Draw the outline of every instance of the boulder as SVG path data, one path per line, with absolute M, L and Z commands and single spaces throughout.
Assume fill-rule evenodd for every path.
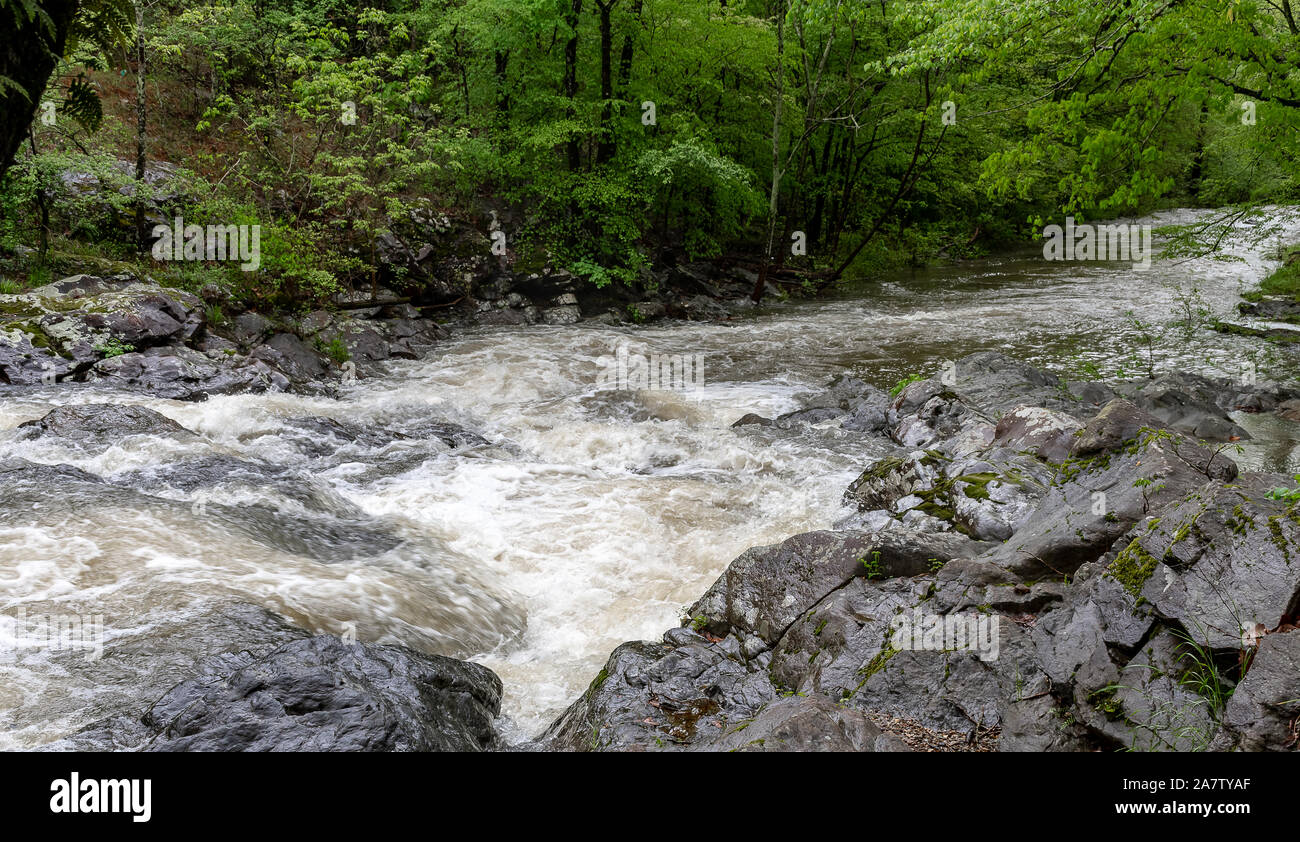
M 146 407 L 114 404 L 81 404 L 54 408 L 40 419 L 22 423 L 19 428 L 33 428 L 38 434 L 99 443 L 106 447 L 125 436 L 138 435 L 193 437 L 192 433 L 165 416 Z
M 1224 732 L 1215 746 L 1215 750 L 1274 751 L 1294 751 L 1300 743 L 1300 629 L 1282 633 L 1268 634 L 1259 642 L 1244 679 L 1238 684 L 1224 711 Z
M 1029 453 L 1044 461 L 1058 463 L 1063 462 L 1070 453 L 1077 433 L 1083 425 L 1072 416 L 1039 407 L 1021 405 L 1012 409 L 999 419 L 994 433 L 994 444 L 1015 450 Z
M 747 657 L 767 647 L 782 637 L 791 624 L 828 595 L 860 577 L 885 578 L 913 576 L 928 571 L 951 558 L 976 555 L 982 546 L 956 533 L 923 533 L 901 527 L 876 533 L 814 532 L 793 536 L 780 544 L 750 549 L 734 560 L 708 591 L 687 612 L 695 625 L 719 636 L 736 633 L 743 639 Z
M 295 383 L 304 384 L 319 380 L 329 372 L 329 365 L 325 358 L 297 336 L 287 333 L 277 333 L 253 350 L 251 357 L 277 369 Z
M 129 746 L 148 751 L 489 751 L 498 745 L 493 721 L 499 713 L 502 685 L 491 671 L 476 664 L 418 653 L 404 647 L 347 642 L 328 634 L 291 641 L 263 654 L 244 651 L 216 656 L 197 666 L 197 675 L 176 685 L 148 709 L 137 723 L 123 718 L 93 725 L 68 741 L 77 748 Z
M 1162 616 L 1174 620 L 1211 648 L 1239 650 L 1243 627 L 1276 628 L 1300 602 L 1300 504 L 1267 499 L 1267 491 L 1278 483 L 1275 476 L 1245 474 L 1232 485 L 1214 483 L 1188 494 L 1160 514 L 1159 521 L 1137 531 L 1107 570 L 1133 593 L 1150 602 Z
M 674 629 L 665 634 L 663 643 L 629 642 L 617 648 L 583 695 L 552 724 L 538 742 L 544 749 L 564 751 L 627 751 L 670 750 L 711 743 L 722 736 L 729 723 L 750 720 L 779 695 L 762 671 L 749 671 L 734 645 L 729 649 L 688 629 Z
M 693 750 L 757 752 L 866 752 L 900 750 L 884 738 L 882 731 L 863 713 L 834 704 L 824 697 L 783 697 L 771 703 L 751 719 L 728 724 L 725 733 L 718 739 L 704 746 L 693 746 Z
M 134 352 L 104 359 L 95 364 L 84 376 L 87 381 L 129 390 L 145 392 L 156 397 L 190 401 L 200 400 L 217 395 L 287 390 L 291 382 L 285 376 L 256 358 L 231 355 L 210 356 L 184 346 L 149 348 L 143 353 Z

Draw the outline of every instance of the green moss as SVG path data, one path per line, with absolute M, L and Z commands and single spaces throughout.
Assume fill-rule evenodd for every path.
M 891 646 L 888 646 L 871 659 L 859 670 L 862 680 L 857 687 L 861 688 L 871 677 L 882 670 L 885 666 L 900 650 L 896 649 Z
M 1241 505 L 1236 505 L 1233 510 L 1232 516 L 1225 521 L 1225 525 L 1236 535 L 1244 535 L 1247 531 L 1255 526 L 1254 518 L 1249 515 L 1242 509 Z
M 1073 481 L 1082 475 L 1102 471 L 1108 468 L 1112 454 L 1108 450 L 1093 456 L 1078 458 L 1069 458 L 1055 467 L 1055 485 L 1061 485 Z M 1125 441 L 1124 445 L 1131 444 Z
M 1088 700 L 1096 710 L 1104 715 L 1108 720 L 1115 721 L 1123 718 L 1122 705 L 1116 698 L 1118 687 L 1114 686 L 1108 686 L 1089 695 Z
M 958 476 L 955 481 L 964 484 L 960 490 L 967 498 L 982 500 L 989 500 L 990 498 L 987 486 L 991 482 L 1002 482 L 1003 478 L 993 472 L 980 472 Z
M 602 668 L 596 677 L 590 685 L 587 691 L 588 696 L 598 691 L 603 685 L 608 678 L 609 674 L 607 669 Z
M 1106 568 L 1105 575 L 1120 583 L 1134 598 L 1140 598 L 1142 589 L 1145 583 L 1151 576 L 1160 562 L 1140 545 L 1139 540 L 1135 539 Z
M 1283 555 L 1285 561 L 1289 566 L 1291 563 L 1290 545 L 1281 527 L 1281 516 L 1272 516 L 1268 518 L 1268 526 L 1273 542 L 1278 548 Z

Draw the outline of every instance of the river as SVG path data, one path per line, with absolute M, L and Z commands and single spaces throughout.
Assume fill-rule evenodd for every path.
M 625 640 L 658 638 L 742 550 L 834 523 L 843 488 L 884 449 L 880 442 L 827 425 L 791 431 L 730 425 L 744 414 L 779 415 L 844 371 L 887 389 L 906 375 L 936 373 L 944 361 L 991 348 L 1073 376 L 1138 375 L 1149 366 L 1240 376 L 1249 363 L 1260 377 L 1294 379 L 1294 356 L 1262 342 L 1172 325 L 1190 306 L 1228 316 L 1238 297 L 1273 265 L 1259 246 L 1242 247 L 1240 261 L 1158 261 L 1145 273 L 1121 263 L 1048 263 L 1035 251 L 897 273 L 849 285 L 833 299 L 767 305 L 754 315 L 728 323 L 661 323 L 643 327 L 573 326 L 461 330 L 423 360 L 390 362 L 382 374 L 358 379 L 336 399 L 280 394 L 229 396 L 191 404 L 73 386 L 0 397 L 0 457 L 74 466 L 111 482 L 107 492 L 71 494 L 58 490 L 18 506 L 0 489 L 0 612 L 103 614 L 108 644 L 164 658 L 185 652 L 184 620 L 214 603 L 236 599 L 272 608 L 312 631 L 342 633 L 480 661 L 505 682 L 505 732 L 516 740 L 535 735 L 588 685 L 612 649 Z M 38 653 L 0 660 L 0 748 L 33 747 L 52 741 L 130 698 L 132 673 L 74 668 Z M 61 404 L 92 402 L 143 404 L 179 422 L 197 437 L 134 436 L 110 443 L 28 438 L 15 428 Z M 704 355 L 704 385 L 696 391 L 598 390 L 599 360 L 625 341 L 633 353 Z M 1283 421 L 1237 416 L 1256 436 L 1239 458 L 1245 468 L 1300 471 L 1300 444 Z M 369 434 L 350 442 L 326 438 L 295 419 L 328 418 Z M 441 424 L 454 424 L 483 438 L 450 440 Z M 1158 222 L 1189 218 L 1178 212 L 1159 216 Z

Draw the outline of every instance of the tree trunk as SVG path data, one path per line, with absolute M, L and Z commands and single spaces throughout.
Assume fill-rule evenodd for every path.
M 618 0 L 596 0 L 600 21 L 601 77 L 601 93 L 602 99 L 601 122 L 596 158 L 598 164 L 608 163 L 615 156 L 615 143 L 612 126 L 612 103 L 614 95 L 613 88 L 612 61 L 613 41 L 611 13 Z
M 780 131 L 784 100 L 784 32 L 785 4 L 784 0 L 777 0 L 777 67 L 776 76 L 777 84 L 773 115 L 772 146 L 772 174 L 768 214 L 768 235 L 765 256 L 759 275 L 751 295 L 752 300 L 757 304 L 762 299 L 773 254 L 777 221 L 781 175 L 780 156 Z
M 136 104 L 135 221 L 137 247 L 142 250 L 146 247 L 144 203 L 144 187 L 147 161 L 146 152 L 147 107 L 146 102 L 146 46 L 144 28 L 144 6 L 140 0 L 135 3 L 137 76 L 136 83 Z
M 632 30 L 625 33 L 620 55 L 619 80 L 619 91 L 622 98 L 628 101 L 629 88 L 634 57 L 635 39 Z M 643 6 L 643 0 L 635 0 L 632 9 L 632 17 L 635 25 L 640 25 Z
M 45 184 L 38 182 L 35 196 L 38 212 L 38 237 L 37 260 L 38 264 L 45 264 L 49 248 L 50 212 Z M 38 153 L 35 138 L 35 133 L 30 128 L 28 135 L 31 152 L 34 158 Z
M 576 116 L 576 98 L 578 89 L 577 72 L 577 59 L 579 39 L 578 30 L 583 0 L 571 0 L 570 10 L 564 20 L 570 28 L 571 34 L 565 45 L 565 56 L 563 90 L 569 101 L 568 112 L 570 117 Z M 575 132 L 567 143 L 567 159 L 568 167 L 571 172 L 578 170 L 581 163 L 579 140 Z
M 11 28 L 0 42 L 0 74 L 14 81 L 26 94 L 26 99 L 13 90 L 0 94 L 0 178 L 8 170 L 33 120 L 46 85 L 65 49 L 68 32 L 78 8 L 78 0 L 47 0 L 40 4 L 53 24 L 53 36 L 37 23 L 29 22 L 15 32 Z M 12 7 L 8 12 L 17 13 Z
M 508 122 L 511 106 L 510 95 L 508 87 L 508 69 L 510 50 L 496 50 L 495 55 L 495 73 L 497 88 L 497 109 L 503 126 Z

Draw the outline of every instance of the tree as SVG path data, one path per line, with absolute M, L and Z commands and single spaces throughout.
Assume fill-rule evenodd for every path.
M 130 27 L 130 0 L 0 0 L 0 78 L 0 178 L 7 171 L 34 118 L 47 83 L 61 59 L 70 54 L 83 41 L 89 41 L 105 53 L 122 41 Z

